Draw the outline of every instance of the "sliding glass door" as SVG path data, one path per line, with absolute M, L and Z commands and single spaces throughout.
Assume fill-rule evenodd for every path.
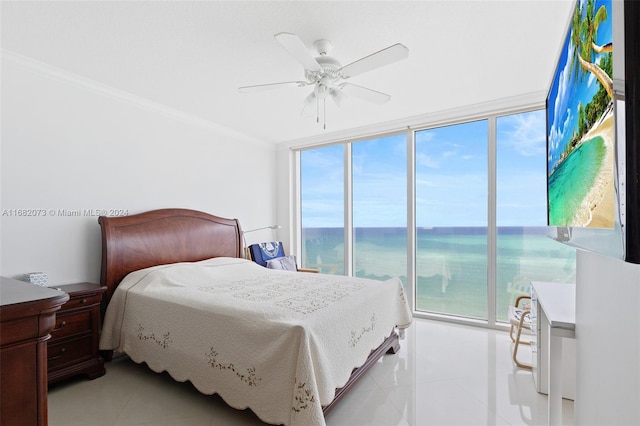
M 487 207 L 488 203 L 487 176 L 488 143 L 487 138 L 487 120 L 417 131 L 415 137 L 416 273 L 416 293 L 415 303 L 417 311 L 459 316 L 477 319 L 487 319 Z
M 302 250 L 302 258 L 298 262 L 302 267 L 318 269 L 323 273 L 344 275 L 344 239 L 345 235 L 344 214 L 344 145 L 335 145 L 301 152 L 300 157 L 301 234 Z
M 353 256 L 354 276 L 378 279 L 386 279 L 392 277 L 400 277 L 406 285 L 407 265 L 407 235 L 406 224 L 407 212 L 406 167 L 407 163 L 406 146 L 406 133 L 390 136 L 352 143 L 352 177 Z
M 496 312 L 498 321 L 507 321 L 508 306 L 514 303 L 517 297 L 524 294 L 530 294 L 530 281 L 543 281 L 575 282 L 575 250 L 547 237 L 546 178 L 546 152 L 545 119 L 543 110 L 497 117 L 496 152 L 496 221 L 497 225 L 496 248 Z
M 575 281 L 575 250 L 546 237 L 546 159 L 544 110 L 511 114 L 411 131 L 300 151 L 301 265 L 320 269 L 323 273 L 351 275 L 381 280 L 396 276 L 415 288 L 410 288 L 416 316 L 451 316 L 490 323 L 506 321 L 507 308 L 518 295 L 529 293 L 531 281 Z M 407 229 L 408 223 L 415 223 L 415 228 Z M 416 255 L 408 260 L 407 253 Z

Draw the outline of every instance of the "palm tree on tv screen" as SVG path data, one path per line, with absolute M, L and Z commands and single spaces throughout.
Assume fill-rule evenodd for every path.
M 571 67 L 571 74 L 575 77 L 583 78 L 587 72 L 592 72 L 606 91 L 610 98 L 613 99 L 613 85 L 612 78 L 597 64 L 594 61 L 596 53 L 612 52 L 613 48 L 612 41 L 600 46 L 596 42 L 596 37 L 599 25 L 609 17 L 605 6 L 601 6 L 596 13 L 595 4 L 595 0 L 588 0 L 585 8 L 583 3 L 579 2 L 575 9 L 572 21 L 572 29 L 571 40 L 574 46 Z M 585 13 L 583 19 L 583 9 L 586 9 Z

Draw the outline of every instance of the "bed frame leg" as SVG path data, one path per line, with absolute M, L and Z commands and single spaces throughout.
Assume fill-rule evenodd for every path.
M 379 359 L 387 353 L 395 354 L 399 352 L 400 348 L 399 337 L 395 329 L 390 336 L 376 349 L 372 352 L 366 362 L 360 367 L 354 369 L 349 380 L 347 382 L 344 387 L 337 389 L 333 400 L 327 405 L 323 407 L 323 414 L 326 416 L 335 406 L 339 401 L 371 367 L 376 364 Z

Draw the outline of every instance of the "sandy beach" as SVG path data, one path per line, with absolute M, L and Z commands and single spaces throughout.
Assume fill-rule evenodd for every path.
M 615 135 L 613 110 L 609 109 L 603 119 L 598 122 L 583 138 L 583 140 L 588 140 L 598 136 L 602 137 L 604 141 L 606 149 L 605 159 L 592 188 L 585 197 L 582 202 L 580 210 L 575 219 L 577 225 L 598 228 L 610 228 L 614 227 L 615 208 L 614 185 L 614 139 Z

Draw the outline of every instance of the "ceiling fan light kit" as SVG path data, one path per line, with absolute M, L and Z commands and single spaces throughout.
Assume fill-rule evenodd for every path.
M 407 58 L 409 52 L 407 47 L 399 43 L 393 45 L 364 57 L 344 66 L 336 59 L 329 54 L 333 46 L 330 41 L 323 39 L 315 41 L 314 46 L 318 56 L 314 57 L 299 37 L 295 34 L 283 32 L 274 36 L 291 56 L 299 62 L 304 68 L 305 81 L 292 81 L 244 86 L 237 89 L 243 93 L 248 93 L 290 86 L 304 87 L 313 85 L 313 91 L 305 98 L 301 115 L 306 117 L 310 108 L 315 105 L 316 113 L 316 122 L 320 122 L 320 102 L 322 101 L 323 128 L 326 129 L 326 98 L 330 97 L 338 107 L 342 105 L 349 96 L 353 96 L 362 100 L 378 104 L 390 101 L 390 95 L 344 81 L 352 77 L 401 60 Z

